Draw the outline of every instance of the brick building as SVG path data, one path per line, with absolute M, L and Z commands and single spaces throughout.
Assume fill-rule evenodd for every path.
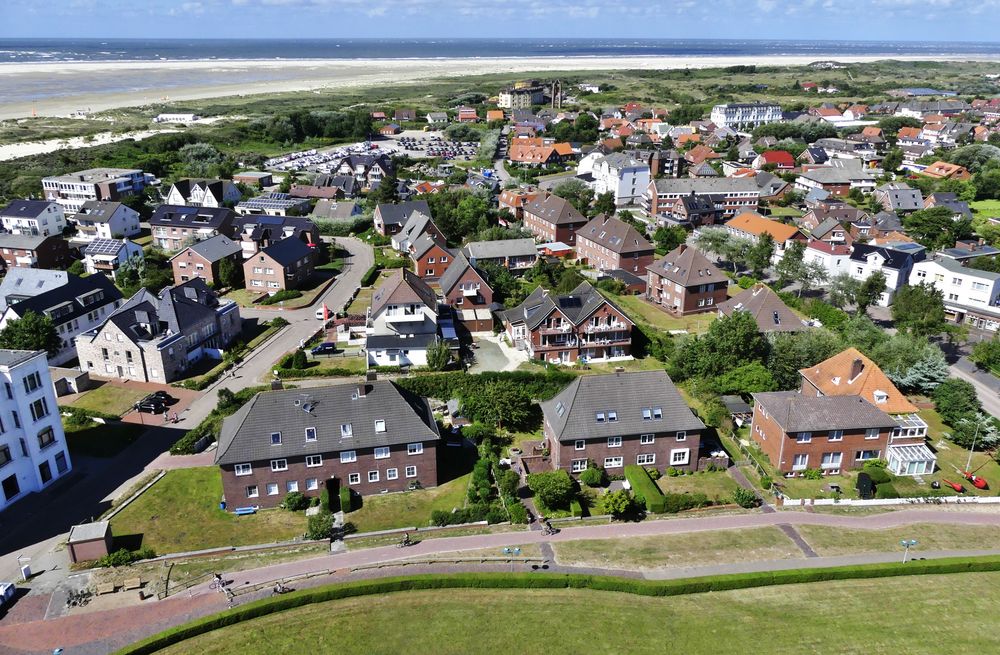
M 201 278 L 208 284 L 218 286 L 221 262 L 225 259 L 229 259 L 236 267 L 242 267 L 242 246 L 223 235 L 217 235 L 187 247 L 170 258 L 175 284 L 180 284 L 194 278 Z
M 296 237 L 288 237 L 269 246 L 258 252 L 243 263 L 244 277 L 246 289 L 255 292 L 265 292 L 272 296 L 279 291 L 298 289 L 313 275 L 316 256 L 315 250 Z
M 646 300 L 651 303 L 672 314 L 678 316 L 714 310 L 717 305 L 726 302 L 729 279 L 701 253 L 694 248 L 682 244 L 662 258 L 647 267 Z
M 642 274 L 653 261 L 655 255 L 653 246 L 631 225 L 621 220 L 600 215 L 593 219 L 577 232 L 576 257 L 601 271 L 620 269 L 637 274 Z
M 445 303 L 453 308 L 461 324 L 469 332 L 479 332 L 492 331 L 494 323 L 491 308 L 493 301 L 493 291 L 486 280 L 470 262 L 463 253 L 459 253 L 439 280 L 439 284 Z
M 551 467 L 576 474 L 593 465 L 606 469 L 609 474 L 621 474 L 625 465 L 637 464 L 662 471 L 670 467 L 697 471 L 701 433 L 706 427 L 686 404 L 665 371 L 651 371 L 579 377 L 555 397 L 541 404 L 544 418 L 544 437 L 551 454 Z
M 573 247 L 576 243 L 575 235 L 577 231 L 587 223 L 587 219 L 566 200 L 557 196 L 547 194 L 538 197 L 523 206 L 523 219 L 524 227 L 542 241 L 549 242 L 560 241 Z
M 425 233 L 410 245 L 410 256 L 414 264 L 414 272 L 423 279 L 430 281 L 438 279 L 447 269 L 454 257 L 453 252 L 445 246 L 444 241 L 429 233 Z
M 67 242 L 59 235 L 54 236 L 10 234 L 0 233 L 0 252 L 2 257 L 4 269 L 19 268 L 64 269 L 72 262 Z
M 329 488 L 333 499 L 344 485 L 363 495 L 406 490 L 417 483 L 424 488 L 438 485 L 437 447 L 441 439 L 429 403 L 388 381 L 372 380 L 355 385 L 346 384 L 300 390 L 261 391 L 222 424 L 216 461 L 221 469 L 225 498 L 230 508 L 252 505 L 275 508 L 289 492 L 297 491 L 309 496 L 318 496 L 323 488 Z

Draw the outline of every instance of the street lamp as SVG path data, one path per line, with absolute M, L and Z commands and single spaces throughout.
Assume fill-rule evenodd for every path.
M 904 548 L 904 554 L 902 562 L 905 564 L 907 560 L 908 556 L 909 549 L 916 546 L 918 543 L 918 541 L 913 539 L 905 539 L 900 541 L 900 543 Z

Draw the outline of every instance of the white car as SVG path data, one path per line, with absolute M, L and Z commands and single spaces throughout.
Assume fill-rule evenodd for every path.
M 17 589 L 13 583 L 5 582 L 0 582 L 0 608 L 4 607 L 13 601 Z
M 332 312 L 326 309 L 325 305 L 321 305 L 315 312 L 315 318 L 318 320 L 324 320 L 325 316 L 325 313 L 329 312 L 332 316 Z

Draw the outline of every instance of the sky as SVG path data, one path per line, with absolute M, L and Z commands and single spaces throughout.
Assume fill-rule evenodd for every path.
M 1000 0 L 692 0 L 620 2 L 609 0 L 391 0 L 103 0 L 0 0 L 0 37 L 245 38 L 457 37 L 472 38 L 509 37 L 789 39 L 931 41 L 1000 41 Z

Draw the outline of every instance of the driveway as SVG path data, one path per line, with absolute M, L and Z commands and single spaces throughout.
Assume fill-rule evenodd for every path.
M 492 336 L 480 338 L 476 340 L 478 347 L 474 352 L 476 361 L 469 369 L 469 373 L 479 373 L 489 371 L 513 371 L 522 363 L 528 360 L 527 353 L 515 350 L 507 346 L 499 336 Z

